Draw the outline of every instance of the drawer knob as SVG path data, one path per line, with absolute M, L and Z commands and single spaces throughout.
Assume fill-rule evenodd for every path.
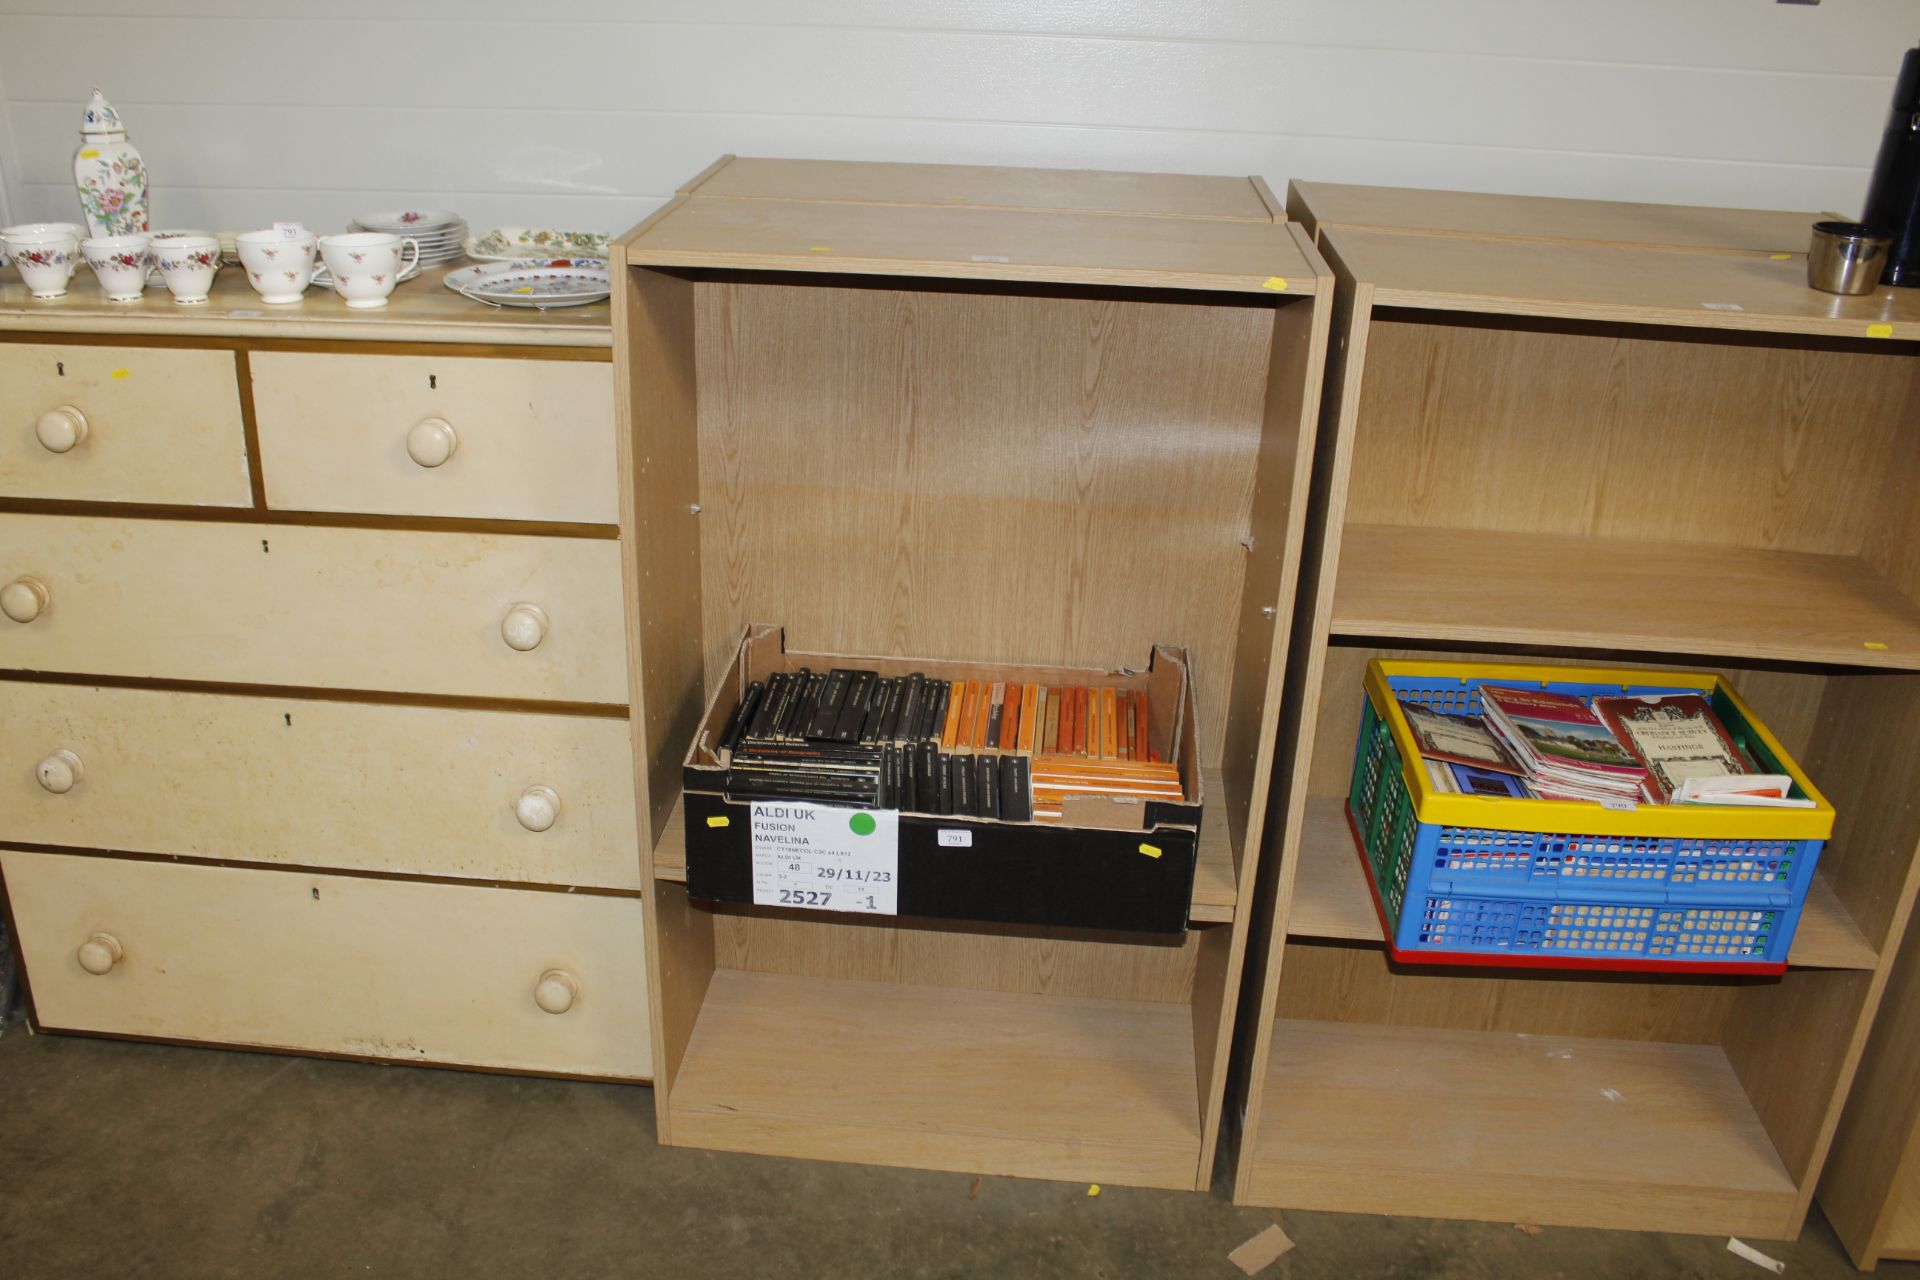
M 522 602 L 512 605 L 501 623 L 501 633 L 506 644 L 515 650 L 524 652 L 533 650 L 541 644 L 549 627 L 547 612 L 536 604 Z
M 0 589 L 0 613 L 15 622 L 25 624 L 33 621 L 49 608 L 51 595 L 48 585 L 42 580 L 32 575 L 23 575 Z
M 515 812 L 518 822 L 526 829 L 533 832 L 543 832 L 549 830 L 557 819 L 561 806 L 560 797 L 552 787 L 539 784 L 527 787 L 516 801 Z
M 37 767 L 37 778 L 43 789 L 50 793 L 58 795 L 70 792 L 83 775 L 82 761 L 74 752 L 66 749 L 59 749 L 40 761 Z
M 38 440 L 45 449 L 56 454 L 66 453 L 88 438 L 89 424 L 83 412 L 73 405 L 61 405 L 42 414 L 37 421 L 35 431 Z
M 534 997 L 537 1005 L 545 1012 L 556 1015 L 563 1014 L 570 1010 L 578 996 L 579 986 L 577 979 L 569 972 L 559 969 L 550 969 L 541 974 L 535 988 Z
M 406 437 L 406 448 L 411 459 L 422 468 L 436 468 L 447 462 L 458 448 L 457 436 L 451 424 L 443 418 L 429 417 L 422 420 L 410 429 Z
M 113 935 L 103 932 L 96 932 L 80 945 L 76 953 L 78 962 L 86 972 L 97 976 L 107 974 L 123 957 L 123 947 Z

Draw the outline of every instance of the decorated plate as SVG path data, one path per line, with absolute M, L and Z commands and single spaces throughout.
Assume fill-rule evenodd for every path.
M 361 216 L 354 221 L 369 231 L 406 235 L 434 236 L 463 225 L 460 215 L 449 211 L 428 209 L 420 210 L 400 209 L 381 211 Z
M 497 262 L 561 258 L 606 258 L 610 237 L 603 233 L 520 227 L 493 228 L 483 235 L 467 239 L 465 246 L 468 256 L 478 261 Z
M 524 259 L 450 270 L 443 279 L 446 286 L 471 299 L 496 306 L 546 308 L 585 305 L 608 298 L 611 291 L 611 277 L 604 259 Z

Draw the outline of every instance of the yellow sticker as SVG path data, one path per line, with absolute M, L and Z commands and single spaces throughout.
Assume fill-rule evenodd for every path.
M 130 377 L 130 370 L 126 368 L 120 368 L 112 371 L 109 377 L 113 380 L 124 380 Z
M 1784 261 L 1791 260 L 1793 255 L 1788 253 L 1775 253 L 1770 255 L 1770 260 L 1779 261 Z
M 85 149 L 79 152 L 80 158 L 89 159 L 97 159 L 100 153 L 97 149 Z
M 968 201 L 969 197 L 962 195 L 951 195 L 944 198 L 948 201 L 953 202 L 963 203 Z
M 511 291 L 516 294 L 531 295 L 534 288 L 530 285 L 515 288 Z
M 1099 1196 L 1101 1192 L 1101 1188 L 1099 1184 L 1090 1184 L 1087 1189 L 1086 1195 L 1089 1197 L 1095 1197 Z
M 809 246 L 809 252 L 816 253 L 825 253 L 829 254 L 833 252 L 832 246 L 819 245 Z
M 726 816 L 710 816 L 706 819 L 706 823 L 709 828 L 723 828 L 730 825 L 730 817 Z
M 1289 286 L 1288 280 L 1282 277 L 1272 276 L 1263 281 L 1263 287 L 1274 291 L 1286 291 Z
M 1892 338 L 1894 330 L 1892 324 L 1871 324 L 1867 326 L 1866 335 L 1870 338 Z
M 1870 641 L 1864 641 L 1863 646 L 1869 650 L 1884 651 L 1888 649 L 1888 645 L 1884 642 Z
M 1155 845 L 1148 843 L 1141 843 L 1138 847 L 1138 851 L 1142 854 L 1152 858 L 1158 858 L 1162 856 L 1162 849 Z

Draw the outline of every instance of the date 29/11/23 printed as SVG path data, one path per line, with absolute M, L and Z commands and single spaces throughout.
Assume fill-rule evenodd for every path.
M 890 915 L 898 913 L 898 815 L 897 811 L 855 809 L 798 802 L 754 802 L 751 810 L 754 904 Z

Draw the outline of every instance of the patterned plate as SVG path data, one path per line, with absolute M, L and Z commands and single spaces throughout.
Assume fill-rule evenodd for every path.
M 463 268 L 449 272 L 443 279 L 446 286 L 467 297 L 490 305 L 544 308 L 585 305 L 608 298 L 611 291 L 611 277 L 604 259 L 562 259 L 546 260 L 521 260 Z
M 465 246 L 468 256 L 478 261 L 503 262 L 565 258 L 605 258 L 610 237 L 603 233 L 516 227 L 493 228 L 481 236 L 466 239 Z

